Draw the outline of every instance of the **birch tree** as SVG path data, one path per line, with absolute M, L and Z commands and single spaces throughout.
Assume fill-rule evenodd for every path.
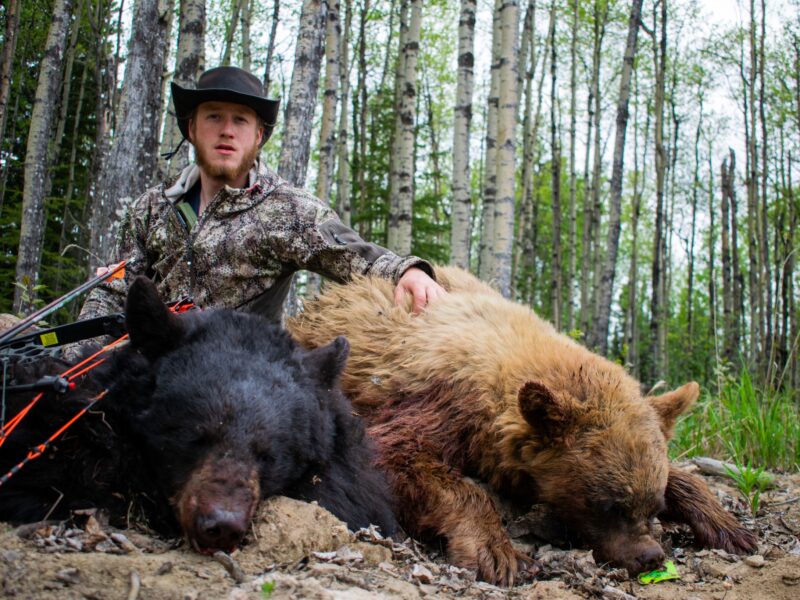
M 309 159 L 311 132 L 319 82 L 322 58 L 324 53 L 325 31 L 328 7 L 325 0 L 304 0 L 302 8 L 290 88 L 285 111 L 283 140 L 279 158 L 278 174 L 294 185 L 301 187 L 305 184 L 306 175 Z
M 501 44 L 501 24 L 500 17 L 502 0 L 496 0 L 493 15 L 492 42 L 492 61 L 490 69 L 490 87 L 487 103 L 482 206 L 481 213 L 481 233 L 479 267 L 479 277 L 484 280 L 490 280 L 494 273 L 494 257 L 493 252 L 495 203 L 497 192 L 497 142 L 499 91 L 500 80 L 499 76 Z
M 110 252 L 118 224 L 128 205 L 152 183 L 156 174 L 162 101 L 162 72 L 169 34 L 167 13 L 161 0 L 136 0 L 134 14 L 116 126 L 111 147 L 101 164 L 96 180 L 91 223 L 91 267 L 98 266 L 111 259 Z
M 458 73 L 453 134 L 453 193 L 450 264 L 465 268 L 470 267 L 470 235 L 471 207 L 470 154 L 469 149 L 474 71 L 474 44 L 476 0 L 462 0 L 459 20 Z
M 405 35 L 401 35 L 402 45 L 400 52 L 398 75 L 400 82 L 396 103 L 395 131 L 396 151 L 390 159 L 390 208 L 387 235 L 387 247 L 400 255 L 410 254 L 412 239 L 412 223 L 414 164 L 414 153 L 417 89 L 417 65 L 421 26 L 422 0 L 403 0 L 403 5 L 407 5 L 407 21 L 401 20 L 400 24 L 401 30 L 405 30 Z
M 34 299 L 41 261 L 45 221 L 44 199 L 48 164 L 48 150 L 54 117 L 57 112 L 56 102 L 59 97 L 62 83 L 62 67 L 69 29 L 69 21 L 72 8 L 72 0 L 56 0 L 53 7 L 53 15 L 42 60 L 39 67 L 39 76 L 33 105 L 25 159 L 25 166 L 22 213 L 16 270 L 16 286 L 14 292 L 13 310 L 18 313 L 27 308 L 25 301 Z
M 626 134 L 629 115 L 629 101 L 631 89 L 631 81 L 634 65 L 643 0 L 634 0 L 631 5 L 626 45 L 621 76 L 617 107 L 615 140 L 610 189 L 608 229 L 608 235 L 599 289 L 595 291 L 598 299 L 590 346 L 597 348 L 601 354 L 606 354 L 607 348 L 609 321 L 616 267 L 621 225 L 621 202 L 624 168 L 624 161 Z
M 205 68 L 205 55 L 204 48 L 205 40 L 206 6 L 205 0 L 180 0 L 176 63 L 172 81 L 184 87 L 193 87 Z M 175 150 L 182 138 L 171 103 L 168 103 L 164 133 L 161 144 L 161 153 L 169 153 Z M 170 178 L 176 176 L 189 162 L 189 146 L 185 142 L 163 167 L 162 178 Z
M 325 202 L 329 202 L 333 175 L 336 144 L 336 114 L 338 102 L 337 94 L 340 81 L 340 44 L 341 28 L 339 15 L 340 5 L 339 0 L 335 0 L 329 7 L 326 26 L 325 56 L 326 62 L 323 102 L 322 121 L 320 130 L 319 161 L 316 188 L 316 195 Z
M 515 196 L 515 162 L 516 144 L 515 133 L 518 97 L 518 47 L 519 9 L 517 0 L 502 0 L 499 17 L 501 38 L 500 47 L 497 147 L 497 197 L 495 201 L 493 247 L 493 279 L 497 288 L 504 297 L 510 297 L 512 256 L 514 236 Z

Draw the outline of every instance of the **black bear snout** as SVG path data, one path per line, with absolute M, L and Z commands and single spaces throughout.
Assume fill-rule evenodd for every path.
M 230 551 L 240 543 L 247 531 L 249 520 L 245 512 L 219 509 L 212 509 L 209 513 L 198 515 L 195 522 L 196 536 L 196 541 L 201 548 L 209 550 L 221 550 Z

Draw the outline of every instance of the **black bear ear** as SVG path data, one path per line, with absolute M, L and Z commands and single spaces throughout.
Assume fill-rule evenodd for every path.
M 310 371 L 325 388 L 330 389 L 337 384 L 339 377 L 343 371 L 346 364 L 350 348 L 349 343 L 345 337 L 339 336 L 329 344 L 310 351 L 305 355 L 303 362 Z
M 183 335 L 184 327 L 180 319 L 173 313 L 169 309 L 161 299 L 154 284 L 147 277 L 139 276 L 134 281 L 129 288 L 126 303 L 126 325 L 130 338 L 131 344 L 149 358 L 154 359 L 174 348 Z
M 537 434 L 545 438 L 548 442 L 566 444 L 574 430 L 574 425 L 577 414 L 577 406 L 567 398 L 561 398 L 545 385 L 539 382 L 528 381 L 519 390 L 518 397 L 520 413 Z

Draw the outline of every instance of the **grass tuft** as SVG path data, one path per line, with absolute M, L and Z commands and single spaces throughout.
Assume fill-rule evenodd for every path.
M 729 380 L 723 385 L 719 395 L 704 394 L 693 410 L 678 422 L 670 448 L 672 458 L 683 458 L 695 456 L 711 456 L 743 465 L 751 464 L 763 469 L 787 471 L 800 469 L 800 410 L 787 393 L 761 391 L 754 386 L 748 372 L 744 370 L 737 380 Z

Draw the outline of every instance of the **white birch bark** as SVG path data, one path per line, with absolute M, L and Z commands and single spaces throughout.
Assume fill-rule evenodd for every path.
M 334 0 L 329 6 L 326 28 L 326 42 L 325 49 L 326 67 L 325 72 L 322 119 L 320 131 L 319 162 L 315 194 L 322 200 L 329 204 L 333 175 L 336 144 L 336 115 L 338 100 L 337 93 L 340 80 L 340 45 L 341 27 L 339 14 L 340 4 L 338 0 Z
M 401 55 L 402 84 L 399 93 L 395 126 L 395 134 L 397 153 L 391 158 L 390 169 L 394 175 L 390 192 L 390 208 L 387 241 L 388 248 L 401 255 L 410 254 L 412 242 L 412 226 L 414 163 L 414 152 L 417 88 L 417 70 L 421 25 L 422 0 L 406 0 L 408 7 L 407 31 L 403 45 L 400 49 Z M 401 20 L 401 28 L 406 26 Z
M 205 67 L 204 40 L 205 36 L 206 4 L 205 0 L 180 0 L 178 37 L 176 55 L 176 62 L 173 81 L 184 87 L 193 87 Z M 170 99 L 166 115 L 166 120 L 161 145 L 161 152 L 166 154 L 175 150 L 182 138 Z M 189 162 L 189 145 L 185 142 L 173 157 L 161 165 L 163 179 L 176 176 Z
M 327 15 L 327 2 L 323 0 L 304 0 L 302 9 L 291 82 L 285 112 L 283 140 L 279 159 L 278 174 L 300 188 L 305 184 L 309 155 L 314 112 L 317 96 L 322 58 L 324 52 L 325 26 Z
M 459 21 L 458 73 L 454 122 L 453 145 L 453 190 L 450 264 L 469 269 L 470 264 L 470 234 L 471 208 L 470 153 L 469 149 L 474 79 L 474 39 L 476 0 L 462 0 Z
M 499 78 L 501 39 L 500 9 L 503 0 L 495 0 L 495 7 L 493 15 L 492 60 L 490 71 L 490 88 L 487 103 L 483 190 L 481 217 L 481 233 L 479 267 L 479 277 L 483 280 L 488 281 L 493 277 L 494 269 L 493 253 L 495 200 L 497 195 L 497 182 L 496 169 L 499 92 Z
M 120 101 L 117 112 L 117 125 L 113 135 L 111 146 L 97 174 L 91 221 L 91 267 L 110 261 L 110 252 L 119 222 L 130 202 L 152 184 L 156 176 L 162 100 L 162 73 L 169 32 L 167 25 L 169 21 L 164 0 L 137 0 L 134 9 L 133 25 L 128 51 Z
M 16 271 L 13 309 L 16 313 L 29 308 L 25 301 L 32 301 L 35 296 L 34 288 L 38 282 L 45 227 L 44 195 L 48 168 L 48 148 L 53 128 L 53 121 L 56 114 L 55 104 L 59 98 L 62 81 L 62 68 L 69 29 L 72 0 L 56 0 L 53 7 L 53 15 L 42 59 L 39 66 L 39 76 L 31 114 L 31 119 L 24 168 L 23 201 Z
M 501 34 L 499 80 L 497 152 L 497 196 L 495 202 L 493 252 L 493 283 L 504 297 L 510 297 L 511 281 L 511 271 L 514 235 L 515 199 L 515 166 L 516 138 L 515 134 L 518 97 L 518 49 L 519 15 L 518 2 L 514 0 L 503 0 L 500 9 L 500 28 Z

